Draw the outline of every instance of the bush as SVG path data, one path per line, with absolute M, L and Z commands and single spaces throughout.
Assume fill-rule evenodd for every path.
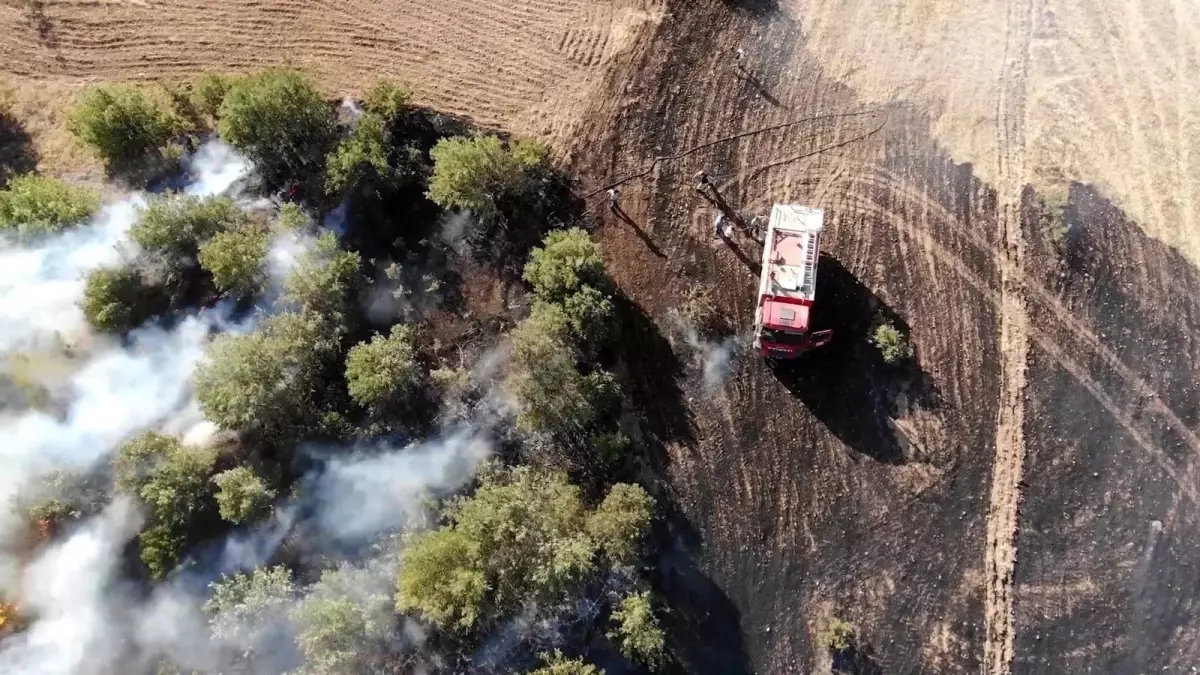
M 1060 251 L 1065 244 L 1068 227 L 1065 214 L 1067 199 L 1066 195 L 1055 195 L 1051 196 L 1039 195 L 1037 199 L 1039 227 L 1045 232 L 1047 237 L 1053 246 Z
M 350 397 L 361 406 L 379 409 L 402 402 L 417 386 L 421 372 L 415 356 L 412 332 L 408 326 L 395 325 L 387 337 L 376 335 L 370 341 L 356 345 L 349 350 L 346 362 L 346 378 Z
M 80 306 L 86 320 L 93 329 L 104 332 L 123 333 L 133 329 L 150 316 L 150 290 L 144 285 L 140 271 L 127 267 L 114 268 L 99 268 L 92 271 L 86 277 L 84 296 Z
M 122 85 L 101 85 L 85 91 L 81 101 L 70 113 L 69 128 L 78 138 L 91 147 L 112 172 L 139 168 L 154 160 L 161 159 L 165 148 L 177 132 L 177 121 L 164 109 L 150 100 L 138 89 Z
M 605 675 L 605 671 L 585 662 L 581 659 L 566 659 L 560 651 L 557 650 L 551 654 L 542 654 L 541 657 L 545 665 L 529 673 L 529 675 Z
M 491 616 L 513 611 L 528 601 L 554 602 L 593 574 L 596 546 L 584 532 L 587 514 L 578 488 L 567 481 L 565 474 L 521 467 L 513 470 L 486 472 L 473 496 L 455 501 L 444 513 L 448 523 L 440 529 L 418 536 L 403 553 L 396 600 L 398 611 L 416 610 L 438 626 L 471 629 L 483 614 L 485 606 L 495 608 Z
M 699 287 L 692 287 L 685 292 L 683 302 L 680 311 L 681 316 L 696 332 L 700 336 L 707 339 L 724 333 L 727 329 L 726 323 L 714 299 L 707 289 Z
M 390 122 L 398 117 L 409 106 L 411 99 L 411 92 L 406 88 L 385 80 L 379 80 L 368 92 L 365 97 L 365 108 L 369 113 L 377 115 L 386 122 Z
M 844 652 L 853 648 L 857 642 L 856 627 L 851 623 L 836 617 L 830 617 L 825 623 L 818 634 L 818 643 L 830 651 L 836 653 Z
M 215 497 L 221 517 L 230 523 L 239 524 L 260 517 L 269 511 L 275 494 L 252 469 L 243 466 L 227 470 L 218 474 L 212 479 L 217 488 Z
M 882 322 L 877 325 L 873 332 L 870 340 L 877 348 L 886 364 L 893 365 L 912 358 L 913 354 L 912 346 L 904 335 L 889 322 Z
M 497 215 L 499 200 L 524 191 L 532 181 L 540 177 L 548 165 L 548 150 L 537 141 L 521 140 L 505 144 L 496 136 L 442 138 L 430 152 L 435 166 L 427 194 L 431 200 L 445 208 L 468 209 L 485 218 Z
M 313 396 L 320 383 L 320 370 L 325 360 L 336 351 L 337 343 L 326 332 L 322 322 L 311 316 L 285 313 L 267 318 L 258 331 L 243 335 L 221 335 L 212 344 L 209 361 L 197 367 L 195 378 L 195 391 L 200 407 L 206 418 L 223 428 L 232 430 L 257 429 L 278 434 L 290 434 L 312 418 L 314 411 Z
M 113 473 L 117 489 L 128 495 L 137 496 L 153 471 L 161 460 L 180 446 L 179 439 L 148 431 L 132 438 L 119 446 L 112 462 Z
M 634 562 L 638 552 L 641 538 L 649 528 L 653 516 L 654 500 L 638 485 L 618 483 L 612 486 L 604 500 L 588 518 L 587 529 L 592 538 L 614 564 L 626 565 Z
M 74 187 L 52 177 L 30 174 L 11 178 L 5 190 L 0 191 L 0 230 L 16 230 L 20 235 L 31 236 L 48 234 L 79 225 L 90 219 L 99 206 L 99 197 L 93 192 L 83 188 Z
M 284 283 L 283 299 L 302 311 L 314 313 L 337 323 L 339 329 L 345 319 L 352 292 L 357 288 L 361 263 L 358 254 L 340 249 L 336 236 L 327 232 L 298 260 Z
M 586 232 L 579 228 L 552 232 L 545 237 L 542 247 L 534 249 L 524 270 L 524 279 L 531 284 L 537 297 L 544 301 L 561 303 L 585 286 L 604 288 L 607 284 L 607 276 L 603 258 L 598 247 Z
M 271 70 L 240 79 L 228 90 L 218 110 L 219 132 L 223 139 L 247 155 L 268 185 L 279 185 L 291 180 L 302 183 L 322 172 L 324 159 L 335 137 L 336 117 L 332 109 L 305 75 L 290 71 Z
M 643 592 L 629 595 L 622 599 L 610 618 L 616 627 L 607 634 L 609 638 L 616 641 L 623 655 L 630 659 L 644 663 L 654 668 L 662 664 L 665 654 L 665 639 L 663 631 L 653 610 L 649 593 Z
M 223 292 L 241 298 L 250 297 L 261 292 L 266 282 L 266 266 L 270 243 L 267 231 L 257 228 L 247 227 L 217 234 L 199 247 L 198 259 L 201 267 L 212 275 L 215 285 Z
M 165 261 L 196 256 L 200 244 L 219 233 L 233 228 L 245 221 L 245 216 L 232 200 L 227 198 L 202 198 L 191 196 L 174 195 L 157 199 L 144 209 L 130 230 L 130 238 L 146 252 Z

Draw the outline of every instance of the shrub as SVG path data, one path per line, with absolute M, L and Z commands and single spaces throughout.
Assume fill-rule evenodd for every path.
M 505 144 L 496 136 L 442 138 L 430 152 L 435 166 L 427 194 L 431 200 L 445 208 L 469 209 L 486 218 L 498 214 L 498 201 L 505 197 L 520 193 L 528 187 L 529 183 L 540 176 L 548 164 L 548 150 L 536 141 L 516 141 Z
M 452 529 L 442 529 L 421 534 L 412 541 L 403 556 L 403 563 L 397 583 L 396 611 L 418 611 L 428 620 L 441 627 L 472 628 L 480 616 L 488 585 L 486 565 L 479 544 L 463 532 Z
M 11 178 L 6 189 L 0 191 L 0 230 L 15 230 L 22 235 L 44 235 L 84 223 L 91 217 L 99 206 L 99 197 L 90 190 L 72 186 L 51 177 L 28 174 Z
M 378 116 L 387 122 L 394 120 L 409 106 L 411 99 L 411 92 L 406 88 L 386 80 L 380 80 L 369 90 L 365 97 L 365 108 L 368 112 Z
M 853 648 L 857 642 L 856 627 L 851 623 L 836 617 L 830 617 L 825 623 L 818 634 L 818 643 L 830 651 L 836 653 L 844 652 Z
M 1061 250 L 1065 243 L 1068 227 L 1065 214 L 1066 206 L 1066 196 L 1055 195 L 1051 196 L 1039 195 L 1037 201 L 1039 227 L 1045 232 L 1047 237 L 1055 248 Z
M 91 327 L 101 332 L 123 333 L 135 328 L 150 315 L 149 291 L 143 283 L 142 275 L 135 269 L 128 267 L 113 268 L 97 268 L 87 275 L 81 308 L 85 318 Z
M 321 172 L 325 157 L 335 137 L 335 113 L 307 77 L 299 73 L 279 70 L 271 70 L 240 79 L 227 91 L 218 111 L 220 136 L 247 155 L 268 185 L 278 185 L 290 180 L 303 182 Z
M 113 460 L 112 465 L 116 486 L 118 490 L 132 496 L 137 496 L 153 471 L 162 459 L 180 446 L 178 439 L 151 431 L 147 431 L 126 441 L 118 448 Z
M 912 346 L 904 335 L 894 326 L 889 322 L 884 321 L 878 324 L 872 333 L 870 341 L 876 346 L 886 364 L 893 365 L 912 358 L 913 354 Z
M 251 468 L 242 466 L 227 470 L 218 474 L 212 479 L 217 488 L 215 497 L 221 517 L 228 522 L 238 524 L 254 519 L 268 512 L 275 494 Z
M 178 124 L 167 111 L 149 99 L 140 90 L 124 85 L 101 85 L 85 91 L 81 101 L 70 113 L 69 128 L 78 138 L 91 147 L 111 171 L 120 171 L 137 168 L 162 157 L 164 149 L 176 133 Z
M 560 650 L 552 653 L 542 654 L 541 657 L 545 665 L 529 673 L 529 675 L 605 675 L 605 671 L 585 662 L 581 659 L 566 659 Z
M 533 249 L 529 261 L 524 270 L 524 279 L 532 285 L 537 298 L 550 302 L 562 302 L 585 286 L 602 288 L 608 285 L 604 262 L 599 249 L 586 232 L 579 228 L 551 232 L 545 237 L 542 247 Z
M 297 261 L 284 283 L 284 299 L 302 311 L 311 312 L 339 323 L 344 320 L 352 291 L 356 290 L 361 263 L 358 254 L 340 249 L 336 236 L 327 232 Z
M 266 282 L 266 264 L 270 245 L 268 233 L 263 229 L 247 227 L 217 234 L 200 246 L 198 258 L 201 267 L 212 275 L 215 285 L 223 292 L 239 297 L 249 297 L 261 292 Z
M 639 485 L 619 483 L 612 486 L 604 500 L 588 518 L 586 530 L 614 564 L 631 564 L 637 555 L 641 538 L 650 526 L 655 502 Z
M 663 631 L 653 610 L 649 593 L 643 592 L 629 595 L 622 599 L 610 618 L 616 627 L 607 634 L 609 638 L 616 641 L 623 655 L 630 659 L 642 662 L 652 667 L 656 667 L 662 663 L 665 653 L 665 640 Z
M 361 343 L 351 348 L 346 359 L 346 378 L 350 396 L 355 402 L 366 407 L 380 408 L 403 401 L 414 389 L 418 383 L 420 371 L 415 355 L 412 332 L 408 326 L 395 325 L 387 337 L 376 335 L 368 342 Z
M 313 415 L 313 395 L 320 383 L 320 370 L 324 361 L 336 350 L 336 340 L 327 335 L 323 323 L 312 316 L 285 313 L 267 318 L 257 332 L 241 335 L 223 335 L 216 338 L 211 347 L 209 361 L 198 367 L 195 376 L 195 391 L 200 407 L 206 418 L 225 429 L 235 430 L 256 428 L 273 433 L 290 434 Z

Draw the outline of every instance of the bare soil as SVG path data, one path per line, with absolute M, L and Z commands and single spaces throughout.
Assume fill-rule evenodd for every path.
M 57 119 L 62 103 L 88 81 L 186 78 L 201 71 L 292 65 L 311 70 L 331 93 L 356 92 L 382 74 L 410 82 L 423 102 L 507 130 L 551 139 L 590 193 L 627 176 L 619 214 L 590 202 L 614 277 L 624 294 L 620 347 L 629 413 L 657 472 L 668 540 L 656 578 L 674 608 L 668 619 L 683 671 L 696 674 L 827 672 L 832 658 L 814 641 L 818 625 L 832 614 L 855 622 L 863 641 L 848 665 L 861 673 L 1185 673 L 1200 655 L 1200 608 L 1191 596 L 1200 578 L 1198 327 L 1200 320 L 1200 244 L 1194 207 L 1200 185 L 1199 15 L 1186 0 L 1091 2 L 1080 0 L 661 0 L 367 1 L 53 2 L 0 4 L 0 71 L 17 98 L 16 113 L 44 165 L 63 172 L 83 165 Z M 837 333 L 833 345 L 792 368 L 773 369 L 750 353 L 744 332 L 752 318 L 759 246 L 741 234 L 727 244 L 712 236 L 714 209 L 692 190 L 692 175 L 706 169 L 730 206 L 747 216 L 766 213 L 773 202 L 797 201 L 826 209 L 828 230 L 819 272 L 817 322 Z M 702 353 L 678 338 L 671 316 L 687 289 L 705 286 L 741 333 L 725 380 L 706 388 Z M 910 332 L 918 353 L 912 365 L 887 368 L 864 338 L 880 316 Z M 1038 205 L 1043 196 L 1064 204 L 1065 239 L 1056 242 Z M 504 303 L 481 282 L 467 303 L 485 317 Z

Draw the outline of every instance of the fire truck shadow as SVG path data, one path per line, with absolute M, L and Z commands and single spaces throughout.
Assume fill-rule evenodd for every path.
M 870 332 L 880 318 L 891 323 L 907 336 L 910 328 L 903 319 L 835 258 L 822 254 L 819 261 L 817 302 L 812 313 L 813 330 L 832 329 L 833 342 L 793 362 L 772 364 L 772 368 L 779 381 L 843 442 L 856 452 L 884 463 L 903 463 L 906 459 L 905 449 L 894 428 L 894 418 L 920 410 L 935 409 L 939 404 L 939 395 L 932 381 L 915 360 L 896 366 L 885 364 L 877 349 L 868 340 Z

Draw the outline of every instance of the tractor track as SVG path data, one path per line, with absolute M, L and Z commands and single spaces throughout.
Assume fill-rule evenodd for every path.
M 1022 227 L 1022 193 L 1025 182 L 1024 159 L 1024 120 L 1029 52 L 1033 28 L 1033 0 L 1011 0 L 1007 7 L 1007 40 L 997 102 L 998 223 L 1003 247 L 1000 263 L 1001 292 L 999 318 L 1001 372 L 1000 377 L 1000 405 L 996 428 L 995 455 L 986 524 L 984 620 L 986 629 L 983 670 L 986 675 L 1009 675 L 1014 653 L 1014 576 L 1017 559 L 1017 543 L 1025 451 L 1024 433 L 1025 393 L 1030 337 L 1028 307 L 1025 296 L 1025 249 Z

